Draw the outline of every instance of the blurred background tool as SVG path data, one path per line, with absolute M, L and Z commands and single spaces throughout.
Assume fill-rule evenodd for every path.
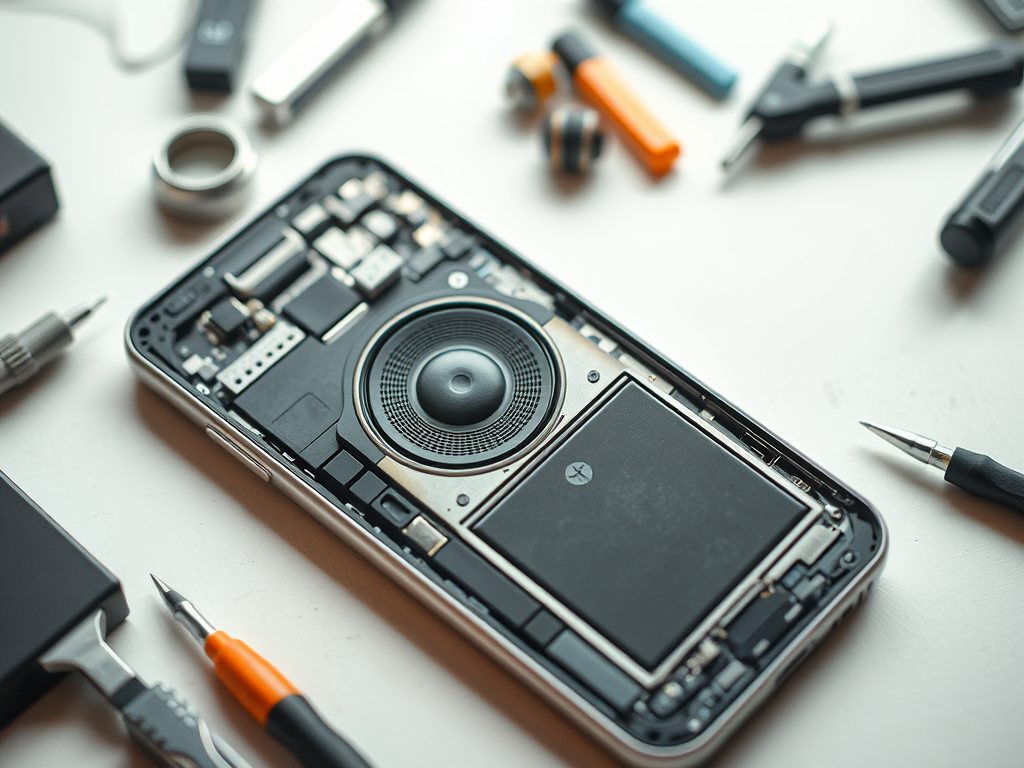
M 55 216 L 59 206 L 50 166 L 43 158 L 0 123 L 0 254 Z
M 192 603 L 151 574 L 153 580 L 171 613 L 203 647 L 206 654 L 214 663 L 217 675 L 233 695 L 267 732 L 291 751 L 306 768 L 370 768 L 368 763 L 341 736 L 322 720 L 298 689 L 275 668 L 243 642 L 215 629 L 199 612 Z
M 328 76 L 363 45 L 390 25 L 395 14 L 403 8 L 409 0 L 340 0 L 328 14 L 316 24 L 252 83 L 251 90 L 254 99 L 268 122 L 279 127 L 287 125 Z
M 977 497 L 998 503 L 1019 512 L 1024 512 L 1024 475 L 1002 465 L 985 455 L 977 454 L 962 448 L 949 449 L 926 437 L 904 430 L 896 429 L 862 421 L 862 425 L 880 437 L 919 461 L 944 470 L 946 481 Z
M 798 136 L 810 120 L 827 115 L 848 115 L 863 109 L 949 91 L 966 89 L 978 97 L 994 96 L 1019 86 L 1024 76 L 1024 53 L 1017 41 L 999 40 L 985 48 L 965 54 L 865 75 L 839 75 L 818 83 L 807 83 L 807 69 L 826 42 L 830 30 L 827 23 L 819 22 L 809 28 L 787 53 L 750 109 L 744 122 L 720 163 L 728 171 L 758 140 L 772 142 Z
M 64 315 L 49 312 L 33 324 L 16 335 L 10 334 L 0 338 L 0 394 L 31 379 L 47 364 L 68 348 L 74 342 L 73 329 L 86 320 L 107 300 L 103 297 L 92 303 L 75 308 Z
M 544 146 L 553 170 L 567 173 L 580 174 L 589 171 L 592 164 L 601 154 L 605 138 L 600 126 L 600 117 L 595 110 L 585 107 L 570 105 L 557 108 L 545 116 L 542 126 L 542 135 Z
M 252 0 L 202 0 L 198 9 L 185 59 L 185 71 L 190 90 L 231 93 L 237 84 L 246 43 L 245 36 L 248 21 L 251 16 Z
M 679 144 L 650 112 L 606 59 L 600 55 L 576 33 L 568 32 L 554 40 L 553 49 L 568 70 L 583 100 L 596 109 L 618 133 L 623 143 L 645 166 L 652 175 L 660 176 L 668 172 L 681 152 Z
M 557 61 L 557 55 L 549 52 L 533 52 L 521 56 L 514 60 L 506 77 L 505 86 L 506 95 L 512 107 L 518 111 L 529 112 L 536 109 L 555 93 L 557 84 L 554 73 L 554 67 Z
M 1009 31 L 1016 31 L 1024 29 L 1024 4 L 1019 0 L 982 0 L 983 3 L 1000 24 Z
M 948 255 L 961 266 L 971 268 L 981 266 L 992 258 L 1017 231 L 1024 205 L 1024 122 L 1022 122 L 1005 142 L 956 210 L 949 216 L 940 233 L 940 243 Z
M 594 4 L 607 14 L 616 28 L 689 79 L 713 97 L 723 99 L 729 94 L 737 79 L 737 72 L 704 49 L 642 0 L 593 0 Z

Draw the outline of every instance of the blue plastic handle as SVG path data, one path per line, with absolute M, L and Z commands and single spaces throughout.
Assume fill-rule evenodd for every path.
M 653 53 L 714 97 L 723 98 L 728 95 L 738 76 L 736 72 L 682 33 L 679 29 L 648 7 L 644 0 L 627 0 L 613 17 L 616 26 L 640 45 Z

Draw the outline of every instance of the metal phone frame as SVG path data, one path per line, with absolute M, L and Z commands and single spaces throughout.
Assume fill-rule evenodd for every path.
M 338 537 L 453 626 L 470 641 L 538 693 L 616 756 L 637 768 L 688 768 L 701 764 L 723 745 L 729 736 L 836 625 L 842 617 L 864 598 L 883 568 L 888 551 L 889 539 L 886 523 L 873 507 L 858 497 L 877 519 L 881 539 L 875 552 L 854 577 L 773 660 L 737 698 L 696 737 L 680 745 L 665 747 L 652 745 L 635 738 L 558 677 L 551 673 L 454 597 L 388 548 L 385 544 L 356 522 L 354 508 L 349 515 L 311 485 L 309 478 L 298 469 L 256 443 L 238 424 L 224 417 L 150 361 L 132 344 L 131 329 L 151 306 L 166 297 L 169 289 L 165 287 L 130 317 L 125 330 L 126 351 L 137 376 L 212 436 L 211 428 L 230 441 L 246 461 L 242 462 L 264 481 L 270 481 Z M 373 161 L 413 189 L 426 200 L 469 225 L 474 226 L 382 160 L 367 155 L 353 155 L 333 158 L 271 205 L 231 228 L 197 262 L 196 269 L 252 223 L 274 209 L 328 165 L 343 159 Z M 693 379 L 673 370 L 671 364 L 633 337 L 622 325 L 601 318 L 631 342 L 631 346 L 653 357 L 680 378 Z M 824 476 L 833 479 L 831 475 L 784 443 L 790 454 L 798 455 Z M 558 284 L 517 255 L 518 260 L 552 284 Z M 580 302 L 600 318 L 588 302 Z

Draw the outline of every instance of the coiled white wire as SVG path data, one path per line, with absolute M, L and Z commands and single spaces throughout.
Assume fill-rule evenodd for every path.
M 125 40 L 124 6 L 122 0 L 0 0 L 0 8 L 11 8 L 22 12 L 51 14 L 71 18 L 93 27 L 107 39 L 112 58 L 119 67 L 127 71 L 141 71 L 162 63 L 180 50 L 191 32 L 198 0 L 186 0 L 181 15 L 181 20 L 166 41 L 151 51 L 144 54 L 131 54 Z

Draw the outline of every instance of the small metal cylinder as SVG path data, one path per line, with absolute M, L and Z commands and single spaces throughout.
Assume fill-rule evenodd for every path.
M 570 173 L 583 173 L 588 171 L 593 161 L 599 157 L 603 148 L 605 137 L 600 125 L 600 117 L 596 111 L 585 107 L 565 106 L 554 110 L 545 117 L 542 129 L 544 146 L 552 167 L 556 171 Z
M 505 87 L 506 95 L 512 107 L 518 111 L 529 112 L 536 109 L 555 93 L 556 87 L 554 68 L 557 58 L 552 52 L 536 52 L 518 57 L 512 64 L 506 78 Z

